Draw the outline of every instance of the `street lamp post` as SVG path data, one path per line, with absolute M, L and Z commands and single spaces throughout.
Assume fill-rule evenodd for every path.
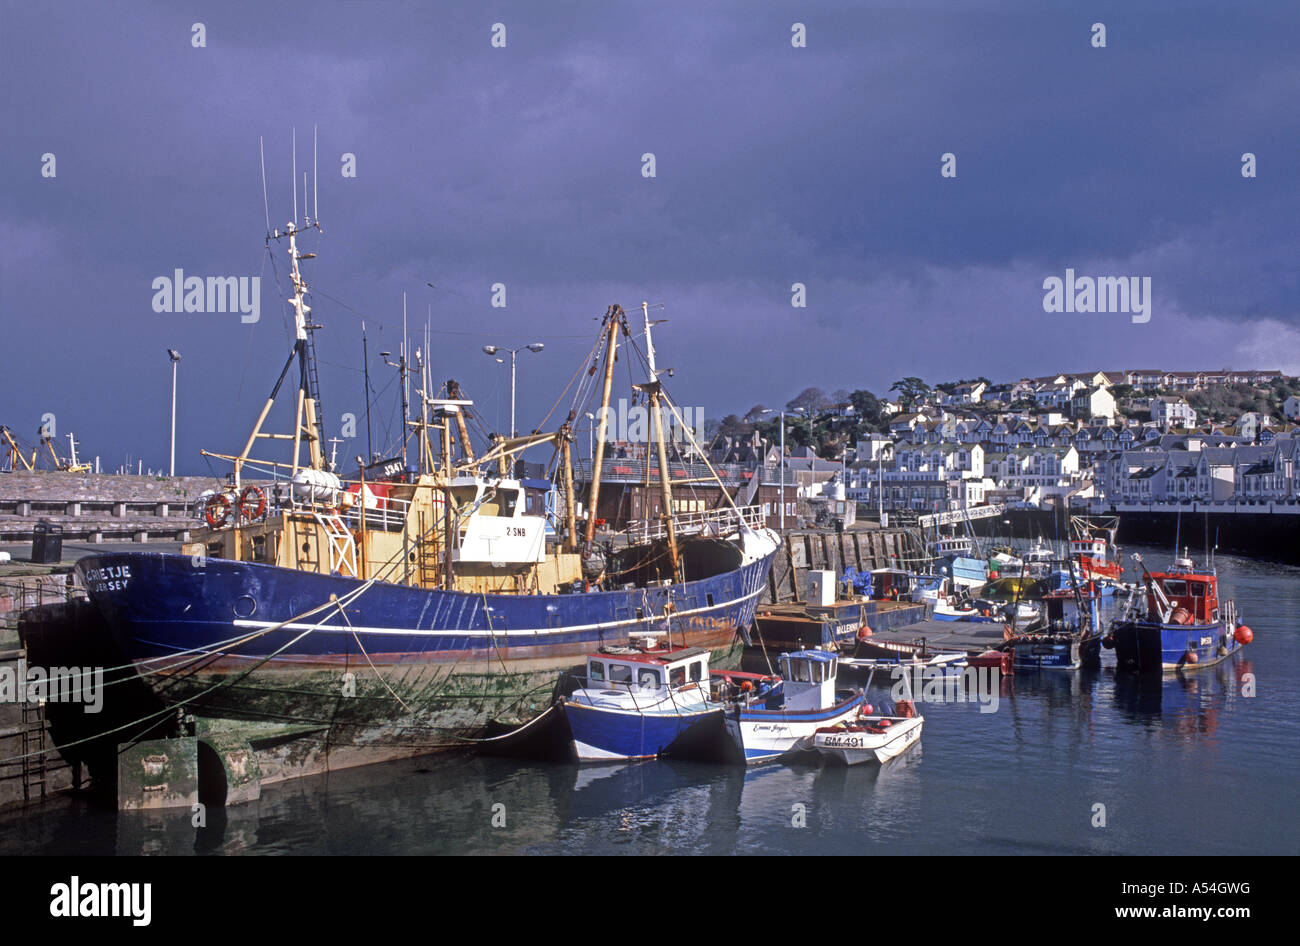
M 181 356 L 179 352 L 173 349 L 167 349 L 173 370 L 172 376 L 171 423 L 169 476 L 175 477 L 175 439 L 176 417 L 177 375 L 177 369 Z
M 526 349 L 535 353 L 541 352 L 544 347 L 543 343 L 532 343 L 528 345 L 513 349 L 491 345 L 483 346 L 482 351 L 489 356 L 494 356 L 499 352 L 509 352 L 511 357 L 510 361 L 511 367 L 511 403 L 510 422 L 511 438 L 516 437 L 515 411 L 516 397 L 516 357 L 518 352 Z M 504 363 L 502 358 L 497 361 Z
M 780 446 L 779 450 L 780 474 L 779 528 L 782 532 L 784 528 L 786 497 L 785 492 L 785 410 L 765 409 L 760 413 L 778 413 L 780 417 Z

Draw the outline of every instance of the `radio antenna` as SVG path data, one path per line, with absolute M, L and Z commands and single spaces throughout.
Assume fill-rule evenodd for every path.
M 313 170 L 312 174 L 313 186 L 313 219 L 319 224 L 318 195 L 317 154 L 317 126 L 313 127 Z
M 267 236 L 269 240 L 271 229 L 269 219 L 269 203 L 267 195 L 263 139 L 259 135 L 259 153 L 261 161 L 261 169 L 264 200 L 264 210 L 266 217 L 266 222 Z
M 293 219 L 296 227 L 298 216 L 298 211 L 296 191 L 296 127 L 292 131 L 292 144 L 291 148 L 292 152 L 291 189 L 293 195 L 294 207 L 294 214 Z

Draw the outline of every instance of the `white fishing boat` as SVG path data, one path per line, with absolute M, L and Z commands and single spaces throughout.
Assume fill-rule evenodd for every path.
M 827 761 L 851 766 L 871 762 L 882 764 L 900 755 L 920 740 L 925 717 L 917 715 L 885 716 L 881 715 L 861 715 L 851 722 L 817 730 L 814 736 L 814 747 Z M 900 701 L 899 706 L 914 714 L 910 703 Z
M 924 668 L 942 673 L 963 673 L 968 663 L 963 654 L 937 654 L 928 660 L 876 659 L 845 660 L 846 665 L 870 671 L 863 693 L 869 688 L 877 670 L 885 669 L 902 681 L 908 699 L 897 699 L 892 713 L 877 713 L 870 704 L 863 703 L 855 717 L 815 730 L 812 746 L 825 761 L 836 764 L 853 765 L 873 762 L 882 764 L 900 755 L 920 740 L 924 718 L 916 712 L 910 676 Z
M 838 656 L 820 649 L 783 654 L 779 658 L 784 686 L 784 699 L 780 707 L 775 709 L 759 708 L 736 701 L 724 715 L 728 737 L 746 764 L 762 763 L 812 749 L 813 737 L 818 729 L 839 724 L 855 717 L 864 699 L 864 691 L 858 690 L 837 693 L 835 688 L 838 666 Z

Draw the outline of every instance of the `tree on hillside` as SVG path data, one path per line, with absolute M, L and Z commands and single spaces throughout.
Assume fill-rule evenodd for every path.
M 719 425 L 719 434 L 723 436 L 736 437 L 742 437 L 747 436 L 751 429 L 751 427 L 734 414 L 729 414 L 723 418 Z
M 850 394 L 849 399 L 862 423 L 872 428 L 878 428 L 883 420 L 881 404 L 878 398 L 871 392 L 867 390 L 857 390 Z
M 889 390 L 898 392 L 905 408 L 910 410 L 916 401 L 922 398 L 931 391 L 931 387 L 918 377 L 906 377 L 895 382 Z
M 762 419 L 768 409 L 763 404 L 759 403 L 750 408 L 744 415 L 744 420 L 751 423 Z
M 824 410 L 830 407 L 830 400 L 822 389 L 815 387 L 808 387 L 786 404 L 786 411 L 795 411 L 801 409 L 812 411 Z

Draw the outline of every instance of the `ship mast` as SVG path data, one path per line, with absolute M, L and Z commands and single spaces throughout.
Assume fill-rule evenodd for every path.
M 304 221 L 302 227 L 297 224 L 298 210 L 296 183 L 296 132 L 293 141 L 293 171 L 294 219 L 282 230 L 268 231 L 267 243 L 287 237 L 293 295 L 289 300 L 294 310 L 295 334 L 294 345 L 241 453 L 235 457 L 222 457 L 233 460 L 233 483 L 236 490 L 240 489 L 242 470 L 259 438 L 292 440 L 293 447 L 291 477 L 303 468 L 301 453 L 302 439 L 306 438 L 308 446 L 308 468 L 322 470 L 326 468 L 319 414 L 319 384 L 311 333 L 317 327 L 307 320 L 312 308 L 306 302 L 309 289 L 301 274 L 300 261 L 315 258 L 315 253 L 299 253 L 297 245 L 297 236 L 308 229 L 320 230 L 318 214 L 318 193 L 313 185 L 311 206 L 307 207 L 307 188 L 304 174 Z M 298 361 L 299 381 L 295 409 L 293 434 L 264 433 L 262 429 L 291 367 Z M 266 194 L 265 170 L 263 165 L 264 203 Z M 204 455 L 223 456 L 202 451 Z M 313 168 L 316 161 L 314 142 Z
M 660 402 L 661 390 L 652 335 L 652 324 L 648 314 L 648 302 L 642 302 L 648 371 L 648 382 L 635 386 L 648 394 L 652 424 L 657 446 L 658 462 L 665 523 L 668 541 L 671 571 L 675 581 L 679 579 L 680 566 L 673 510 L 671 486 Z
M 306 304 L 307 286 L 302 277 L 299 264 L 300 260 L 314 258 L 314 254 L 299 254 L 296 242 L 299 228 L 291 221 L 286 227 L 291 263 L 291 276 L 294 292 L 290 301 L 294 309 L 295 345 L 299 366 L 300 381 L 295 422 L 292 474 L 296 474 L 301 466 L 301 438 L 307 437 L 310 469 L 320 470 L 325 468 L 318 414 L 319 393 L 315 384 L 316 368 L 313 349 L 307 332 L 314 327 L 306 320 L 312 309 Z M 307 228 L 319 226 L 316 222 L 308 218 Z
M 608 335 L 606 347 L 606 356 L 601 405 L 598 415 L 599 427 L 592 464 L 591 485 L 588 498 L 588 509 L 583 548 L 583 559 L 591 557 L 598 508 L 601 474 L 607 432 L 609 408 L 618 340 L 617 331 L 625 315 L 621 306 L 614 304 L 609 307 L 605 316 Z

